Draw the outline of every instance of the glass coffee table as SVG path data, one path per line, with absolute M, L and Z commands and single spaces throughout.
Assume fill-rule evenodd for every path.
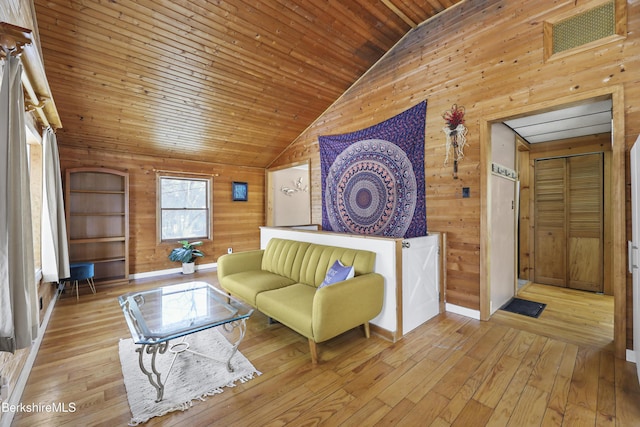
M 189 349 L 189 344 L 186 340 L 188 335 L 214 327 L 221 326 L 230 333 L 237 329 L 237 339 L 232 343 L 232 350 L 226 361 L 228 372 L 233 372 L 231 361 L 246 332 L 246 320 L 253 312 L 253 308 L 230 296 L 206 282 L 196 281 L 167 286 L 145 291 L 128 293 L 117 297 L 123 312 L 135 344 L 141 345 L 136 350 L 139 354 L 139 366 L 157 392 L 156 402 L 163 400 L 164 388 L 176 358 L 185 351 L 215 360 L 219 359 Z M 160 373 L 156 367 L 156 358 L 158 354 L 163 354 L 168 351 L 174 355 L 166 373 Z M 179 342 L 169 345 L 169 341 L 182 338 Z M 149 361 L 145 361 L 145 355 L 149 355 Z

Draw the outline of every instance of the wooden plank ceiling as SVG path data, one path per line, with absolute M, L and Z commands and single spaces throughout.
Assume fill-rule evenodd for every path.
M 262 0 L 34 0 L 46 72 L 63 127 L 57 131 L 59 144 L 182 159 L 194 159 L 226 164 L 265 167 L 399 40 L 413 27 L 462 0 Z

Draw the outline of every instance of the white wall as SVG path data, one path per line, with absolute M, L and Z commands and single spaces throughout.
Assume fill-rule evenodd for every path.
M 309 177 L 308 165 L 303 165 L 272 172 L 273 198 L 273 214 L 274 226 L 288 226 L 309 224 L 311 220 L 311 207 Z M 302 191 L 294 191 L 289 196 L 282 191 L 282 187 L 295 188 L 301 177 Z M 306 187 L 306 191 L 302 190 Z
M 516 187 L 517 183 L 513 180 L 497 174 L 492 174 L 491 179 L 491 250 L 490 277 L 491 315 L 515 295 L 516 271 L 516 255 L 515 251 L 516 235 Z M 502 123 L 492 125 L 491 144 L 493 162 L 511 169 L 515 169 L 515 133 L 508 127 Z

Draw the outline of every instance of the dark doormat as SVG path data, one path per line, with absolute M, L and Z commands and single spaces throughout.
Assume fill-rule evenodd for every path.
M 535 318 L 538 318 L 547 305 L 542 303 L 531 301 L 525 300 L 518 298 L 514 298 L 500 309 L 502 310 Z

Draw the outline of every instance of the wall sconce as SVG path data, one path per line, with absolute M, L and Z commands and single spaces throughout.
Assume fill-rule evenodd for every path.
M 465 111 L 464 107 L 458 107 L 457 104 L 453 104 L 452 109 L 442 114 L 446 124 L 446 126 L 442 129 L 446 136 L 446 144 L 445 146 L 446 154 L 444 162 L 445 167 L 448 163 L 450 153 L 453 148 L 453 154 L 454 162 L 453 169 L 453 178 L 457 180 L 458 165 L 458 161 L 462 160 L 464 156 L 463 150 L 466 143 L 466 139 L 467 129 L 464 125 L 464 117 Z
M 308 186 L 304 186 L 302 182 L 303 177 L 299 177 L 297 180 L 293 181 L 294 186 L 292 187 L 282 186 L 280 190 L 283 193 L 288 196 L 292 196 L 294 193 L 299 192 L 307 192 L 308 190 Z

